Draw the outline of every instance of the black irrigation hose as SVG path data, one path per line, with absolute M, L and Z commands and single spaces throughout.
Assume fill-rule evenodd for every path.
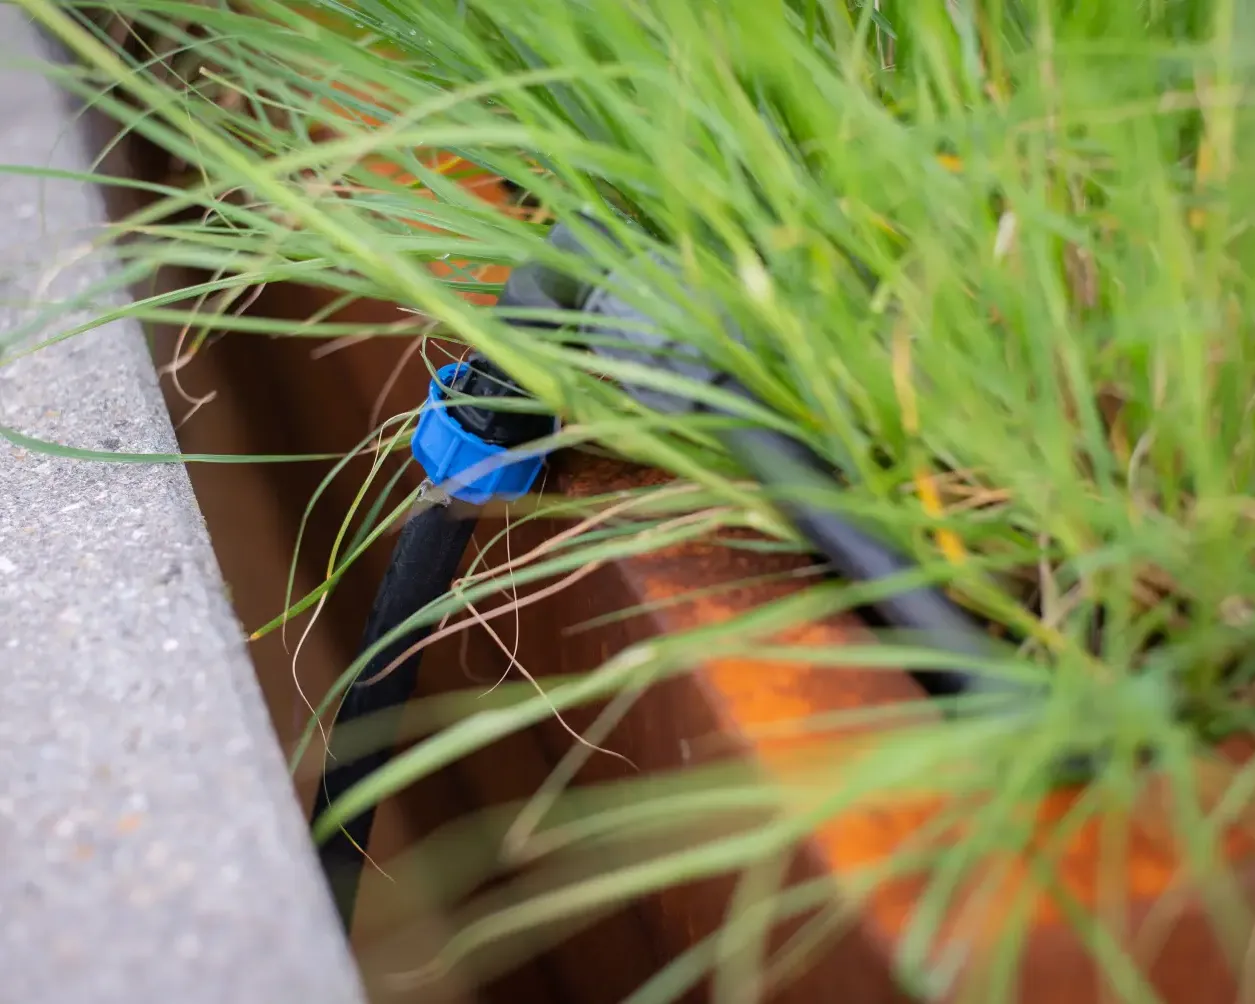
M 841 577 L 858 582 L 874 581 L 911 570 L 912 562 L 893 547 L 830 510 L 803 500 L 803 496 L 830 493 L 837 487 L 831 467 L 799 441 L 774 430 L 741 425 L 717 434 L 729 452 L 755 481 L 774 492 L 776 503 L 792 524 Z M 631 347 L 593 348 L 596 353 L 669 369 L 675 373 L 714 385 L 752 401 L 750 392 L 697 357 L 692 346 L 650 332 L 651 317 L 614 295 L 608 282 L 561 306 L 580 308 L 589 316 L 583 330 L 613 337 Z M 870 603 L 870 609 L 886 626 L 915 634 L 932 647 L 979 660 L 993 652 L 993 641 L 969 615 L 940 589 L 920 587 L 899 592 Z M 1027 696 L 1026 688 L 976 673 L 934 669 L 912 673 L 932 696 L 956 696 L 980 692 Z M 712 410 L 652 389 L 625 387 L 647 406 L 674 412 Z M 570 249 L 574 244 L 569 230 L 558 224 L 558 242 Z M 524 275 L 520 281 L 529 289 L 543 289 L 546 283 Z
M 539 439 L 554 430 L 553 416 L 495 410 L 472 402 L 523 396 L 519 387 L 488 361 L 473 355 L 469 361 L 442 369 L 431 392 L 444 399 L 449 390 L 472 399 L 466 403 L 423 409 L 412 447 L 430 478 L 444 483 L 452 500 L 449 505 L 432 504 L 407 520 L 402 527 L 386 573 L 378 589 L 358 650 L 364 653 L 426 606 L 448 592 L 478 520 L 479 505 L 491 498 L 511 499 L 529 489 L 540 467 L 540 458 L 506 463 L 466 484 L 456 480 L 456 473 L 473 468 L 475 460 Z M 414 693 L 422 652 L 408 656 L 383 678 L 370 682 L 430 632 L 430 625 L 405 633 L 373 656 L 348 690 L 337 715 L 310 821 L 316 820 L 332 803 L 391 759 L 398 722 L 378 725 L 372 744 L 375 752 L 357 757 L 343 747 L 341 726 L 378 713 L 400 710 Z M 348 821 L 319 848 L 320 860 L 346 933 L 350 927 L 374 815 L 373 807 Z M 444 388 L 440 374 L 450 381 Z
M 857 582 L 874 581 L 909 571 L 913 565 L 902 555 L 831 511 L 792 496 L 775 500 L 779 508 L 810 545 L 826 558 L 838 577 Z M 990 638 L 952 601 L 937 588 L 915 588 L 888 595 L 868 605 L 886 625 L 920 634 L 932 647 L 978 659 L 990 655 Z M 719 437 L 752 478 L 766 485 L 786 486 L 795 497 L 810 488 L 819 492 L 832 490 L 832 479 L 820 460 L 805 445 L 776 431 L 753 427 L 729 429 Z M 933 669 L 912 674 L 931 696 L 954 696 L 995 689 L 997 682 L 980 675 L 958 671 Z
M 447 592 L 475 527 L 477 512 L 462 507 L 433 505 L 408 520 L 401 529 L 388 569 L 380 585 L 358 650 L 363 652 L 422 608 Z M 356 682 L 348 689 L 331 734 L 328 757 L 311 816 L 315 819 L 348 789 L 387 763 L 394 754 L 387 735 L 375 735 L 376 752 L 352 758 L 337 741 L 342 726 L 377 712 L 402 707 L 414 693 L 422 652 L 416 653 L 399 664 L 393 672 L 368 686 L 364 684 L 430 633 L 429 625 L 407 634 L 384 648 L 369 661 Z M 351 819 L 319 848 L 320 862 L 331 886 L 335 904 L 347 932 L 350 925 L 374 815 L 372 808 Z

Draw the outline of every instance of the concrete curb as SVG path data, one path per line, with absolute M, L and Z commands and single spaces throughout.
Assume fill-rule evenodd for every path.
M 90 1003 L 354 1004 L 362 999 L 360 984 L 330 902 L 185 470 L 178 464 L 111 464 L 51 457 L 0 439 L 0 948 L 4 1001 Z M 46 440 L 94 450 L 175 453 L 177 446 L 142 333 L 134 323 L 115 323 L 0 367 L 0 424 Z M 92 186 L 0 174 L 0 341 L 31 313 L 21 305 L 80 292 L 106 275 L 107 264 L 70 253 L 104 217 L 103 201 Z M 43 76 L 10 69 L 17 54 L 41 51 L 41 39 L 16 8 L 0 4 L 0 162 L 85 170 L 89 159 L 67 105 Z

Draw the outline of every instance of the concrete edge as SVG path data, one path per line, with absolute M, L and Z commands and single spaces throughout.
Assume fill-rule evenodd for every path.
M 47 456 L 0 439 L 0 849 L 0 960 L 6 1000 L 87 1004 L 232 1002 L 238 1004 L 357 1004 L 362 994 L 187 476 L 181 464 L 109 464 Z M 140 326 L 120 321 L 0 367 L 0 424 L 42 439 L 92 450 L 173 453 L 178 449 Z M 0 336 L 31 316 L 31 303 L 76 295 L 106 276 L 107 262 L 77 255 L 84 233 L 106 221 L 100 193 L 90 186 L 0 174 Z M 89 152 L 61 95 L 39 74 L 11 70 L 14 55 L 41 51 L 43 42 L 19 10 L 0 3 L 0 162 L 86 170 Z

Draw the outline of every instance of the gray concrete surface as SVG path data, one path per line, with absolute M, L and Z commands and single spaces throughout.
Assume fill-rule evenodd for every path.
M 0 1002 L 18 1004 L 209 1004 L 348 1004 L 362 998 L 358 980 L 343 942 L 185 471 L 179 465 L 118 465 L 52 458 L 0 439 Z M 176 443 L 141 332 L 132 324 L 117 324 L 0 368 L 0 424 L 49 440 L 90 449 L 175 452 Z M 97 280 L 104 265 L 89 259 L 55 270 L 104 212 L 98 192 L 90 187 L 0 175 L 0 342 L 26 316 L 32 296 L 66 296 Z M 15 69 L 15 54 L 37 51 L 41 41 L 16 9 L 0 3 L 0 162 L 83 168 L 88 159 L 59 94 L 38 74 Z

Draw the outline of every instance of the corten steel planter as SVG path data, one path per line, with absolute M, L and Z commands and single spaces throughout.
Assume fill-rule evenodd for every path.
M 749 659 L 718 659 L 688 677 L 666 683 L 652 701 L 637 708 L 609 746 L 650 770 L 679 767 L 682 750 L 710 746 L 744 750 L 764 772 L 785 778 L 807 759 L 832 756 L 831 736 L 763 738 L 766 728 L 842 709 L 923 699 L 922 687 L 907 673 L 830 669 Z M 1101 874 L 1103 816 L 1092 819 L 1054 853 L 1056 877 L 1080 906 L 1096 912 L 1113 889 L 1127 889 L 1129 946 L 1149 939 L 1137 961 L 1164 1001 L 1233 1001 L 1239 986 L 1196 899 L 1179 887 L 1181 863 L 1164 801 L 1147 800 L 1129 819 L 1123 875 Z M 590 606 L 605 609 L 702 593 L 702 599 L 664 607 L 636 621 L 635 637 L 656 636 L 724 620 L 799 587 L 785 583 L 712 592 L 712 587 L 805 564 L 804 560 L 696 545 L 616 564 L 612 582 L 587 591 Z M 872 897 L 855 932 L 843 938 L 799 984 L 780 995 L 779 1000 L 816 1000 L 837 990 L 855 1000 L 893 1000 L 887 961 L 924 885 L 923 877 L 887 884 Z M 1022 956 L 1018 999 L 1032 1002 L 1117 1000 L 1059 908 L 1047 895 L 1039 892 Z M 845 813 L 815 833 L 798 869 L 809 877 L 826 871 L 839 884 L 844 873 L 887 858 L 910 841 L 943 806 L 935 800 Z M 719 923 L 723 904 L 679 892 L 664 894 L 654 930 L 675 953 Z M 866 643 L 869 633 L 856 619 L 843 617 L 816 623 L 788 638 L 791 643 L 814 646 Z M 1026 862 L 1016 861 L 975 932 L 976 945 L 994 940 L 1012 899 L 1030 879 Z M 1051 794 L 1039 810 L 1035 846 L 1044 847 L 1083 791 L 1076 787 Z M 1249 831 L 1234 827 L 1225 835 L 1225 851 L 1234 862 L 1251 860 L 1255 845 Z M 580 472 L 578 482 L 603 491 L 616 474 L 603 468 Z M 1230 743 L 1225 752 L 1238 761 L 1250 754 L 1244 744 Z M 593 761 L 604 772 L 618 771 L 617 762 L 604 757 Z M 969 977 L 979 982 L 979 947 L 969 967 Z M 714 732 L 723 742 L 695 741 Z M 960 895 L 950 915 L 957 917 L 964 898 Z
M 787 776 L 800 759 L 829 756 L 831 737 L 764 738 L 763 727 L 834 710 L 921 699 L 922 689 L 907 673 L 822 669 L 801 665 L 725 658 L 653 688 L 604 744 L 648 771 L 674 770 L 698 757 L 745 755 L 764 772 Z M 635 641 L 729 618 L 798 586 L 784 581 L 711 592 L 708 588 L 801 566 L 807 559 L 693 545 L 603 567 L 573 588 L 520 610 L 518 660 L 536 674 L 587 671 Z M 305 341 L 234 339 L 220 343 L 185 381 L 230 388 L 241 410 L 233 449 L 294 451 L 347 447 L 364 433 L 377 395 L 399 361 L 405 343 L 378 339 L 314 360 Z M 1102 818 L 1083 827 L 1057 851 L 1055 874 L 1080 905 L 1093 912 L 1112 888 L 1127 890 L 1129 945 L 1147 941 L 1137 963 L 1168 1002 L 1232 1002 L 1238 984 L 1196 900 L 1178 889 L 1181 864 L 1162 805 L 1148 803 L 1131 819 L 1123 876 L 1100 875 Z M 617 1002 L 668 960 L 722 923 L 734 882 L 729 878 L 666 891 L 615 913 L 486 988 L 485 1000 L 543 999 Z M 371 854 L 383 858 L 465 812 L 530 795 L 572 742 L 554 721 L 480 751 L 391 801 L 378 818 Z M 213 528 L 216 496 L 229 495 L 233 509 L 246 489 L 269 502 L 288 530 L 236 549 L 226 533 L 220 547 L 228 581 L 246 580 L 255 594 L 243 611 L 250 626 L 274 615 L 296 522 L 321 472 L 286 468 L 203 468 L 193 474 Z M 884 1001 L 906 999 L 889 975 L 893 945 L 925 883 L 917 878 L 885 885 L 865 906 L 856 925 L 834 942 L 806 974 L 772 999 Z M 843 874 L 892 854 L 934 816 L 940 805 L 921 798 L 920 804 L 846 813 L 816 834 L 793 863 L 795 880 L 830 873 L 838 886 Z M 1116 1000 L 1060 910 L 1042 893 L 1022 951 L 1020 998 L 1032 1002 Z M 361 560 L 332 599 L 300 676 L 314 698 L 349 660 L 387 554 L 381 547 Z M 436 644 L 423 659 L 419 696 L 468 688 L 467 667 L 477 679 L 496 679 L 507 659 L 478 627 Z M 549 484 L 568 494 L 595 494 L 662 478 L 656 472 L 576 455 L 555 457 Z M 291 688 L 288 658 L 270 638 L 255 653 L 280 731 L 291 738 L 307 712 Z M 305 589 L 317 582 L 316 564 L 358 484 L 349 472 L 316 510 Z M 788 640 L 809 646 L 868 641 L 866 629 L 854 618 L 813 624 Z M 296 319 L 319 308 L 317 293 L 289 286 L 268 290 L 255 309 Z M 566 628 L 624 608 L 696 592 L 702 596 L 593 630 L 567 634 Z M 385 404 L 385 414 L 413 405 L 425 381 L 425 367 L 413 359 Z M 1056 792 L 1040 810 L 1037 845 L 1045 846 L 1079 791 Z M 184 427 L 184 447 L 190 450 L 223 449 L 209 409 Z M 585 784 L 633 776 L 618 760 L 593 755 L 577 780 Z M 404 936 L 375 931 L 362 957 L 404 957 Z M 286 433 L 274 439 L 249 433 L 264 428 L 277 393 L 285 400 Z M 515 555 L 557 528 L 529 522 L 515 530 Z M 994 903 L 1009 903 L 1027 877 L 1027 865 L 1016 863 Z M 1236 828 L 1226 838 L 1226 853 L 1244 862 L 1255 849 Z M 360 302 L 346 313 L 356 319 L 392 317 L 393 307 Z M 992 907 L 976 943 L 999 934 L 999 910 Z M 486 544 L 501 525 L 485 518 L 475 536 Z M 578 729 L 594 715 L 587 709 L 566 716 Z M 255 482 L 251 489 L 222 487 L 230 479 Z M 979 949 L 967 969 L 979 981 Z
M 180 374 L 192 394 L 217 391 L 220 397 L 181 428 L 182 447 L 191 452 L 290 453 L 348 449 L 370 429 L 372 417 L 414 407 L 425 391 L 426 370 L 399 339 L 368 340 L 315 359 L 308 340 L 233 337 L 217 344 Z M 759 770 L 786 778 L 799 762 L 831 755 L 831 736 L 765 738 L 762 728 L 837 710 L 920 700 L 924 691 L 906 672 L 821 669 L 792 663 L 721 659 L 651 689 L 605 743 L 647 772 L 673 770 L 702 757 L 742 756 Z M 807 559 L 693 545 L 602 567 L 574 588 L 520 610 L 518 660 L 536 674 L 588 671 L 633 642 L 727 619 L 796 587 L 783 581 L 711 592 L 713 587 L 802 566 Z M 1036 847 L 1052 849 L 1054 875 L 1082 908 L 1094 913 L 1113 889 L 1127 891 L 1126 945 L 1138 947 L 1137 963 L 1165 1001 L 1232 1002 L 1240 987 L 1195 897 L 1180 887 L 1182 867 L 1163 804 L 1148 800 L 1131 818 L 1121 874 L 1103 874 L 1103 819 L 1095 819 L 1054 849 L 1051 834 L 1081 793 L 1064 789 L 1038 809 Z M 570 1001 L 574 1004 L 620 1001 L 654 971 L 722 923 L 734 883 L 732 877 L 673 889 L 623 908 L 489 983 L 481 999 Z M 281 608 L 290 550 L 303 510 L 324 471 L 309 464 L 277 468 L 201 467 L 192 476 L 238 608 L 249 627 L 264 622 Z M 531 795 L 572 743 L 557 722 L 548 722 L 476 753 L 387 803 L 378 816 L 370 851 L 380 861 L 465 813 Z M 884 885 L 806 973 L 771 998 L 800 1004 L 837 999 L 865 1002 L 906 1000 L 890 974 L 894 944 L 926 883 L 919 877 Z M 792 863 L 792 880 L 828 875 L 835 881 L 909 843 L 943 806 L 923 797 L 917 804 L 847 812 L 814 835 Z M 1020 1000 L 1084 1002 L 1117 999 L 1055 903 L 1037 892 L 1032 924 L 1023 946 L 1018 985 Z M 311 631 L 298 668 L 303 690 L 315 700 L 352 658 L 371 597 L 388 561 L 382 546 L 351 568 Z M 424 657 L 418 697 L 468 688 L 468 669 L 479 679 L 495 679 L 505 667 L 505 658 L 479 627 L 434 645 Z M 365 460 L 350 466 L 313 512 L 297 574 L 298 595 L 320 582 L 327 549 L 367 467 Z M 255 646 L 254 657 L 280 734 L 293 741 L 309 711 L 292 682 L 291 657 L 276 634 Z M 559 491 L 586 495 L 634 485 L 661 475 L 622 464 L 561 455 L 552 462 Z M 980 996 L 981 946 L 991 943 L 1028 877 L 1027 862 L 1013 862 L 981 925 L 966 932 L 976 944 L 955 997 Z M 406 967 L 408 929 L 371 929 L 368 918 L 354 934 L 368 973 Z M 324 296 L 299 286 L 269 287 L 251 309 L 299 322 L 327 304 Z M 789 640 L 813 645 L 867 642 L 868 633 L 856 619 L 840 618 L 811 625 Z M 566 628 L 625 608 L 694 593 L 701 595 L 594 630 L 570 634 Z M 594 755 L 577 782 L 602 782 L 632 776 L 620 760 Z M 360 302 L 339 313 L 336 320 L 392 321 L 402 316 L 389 304 Z M 1236 827 L 1225 836 L 1225 853 L 1245 864 L 1255 853 L 1252 840 Z M 557 528 L 532 522 L 516 530 L 515 554 Z M 402 993 L 379 984 L 379 999 L 424 1000 L 422 988 Z M 482 546 L 500 527 L 485 518 L 475 536 Z M 567 716 L 577 727 L 590 722 L 593 710 Z M 489 182 L 482 193 L 494 203 L 505 196 Z M 301 617 L 288 630 L 291 638 L 309 622 Z M 362 915 L 371 917 L 369 881 Z M 313 776 L 301 780 L 308 801 Z M 177 416 L 186 403 L 172 397 Z M 1231 743 L 1235 759 L 1248 753 Z

